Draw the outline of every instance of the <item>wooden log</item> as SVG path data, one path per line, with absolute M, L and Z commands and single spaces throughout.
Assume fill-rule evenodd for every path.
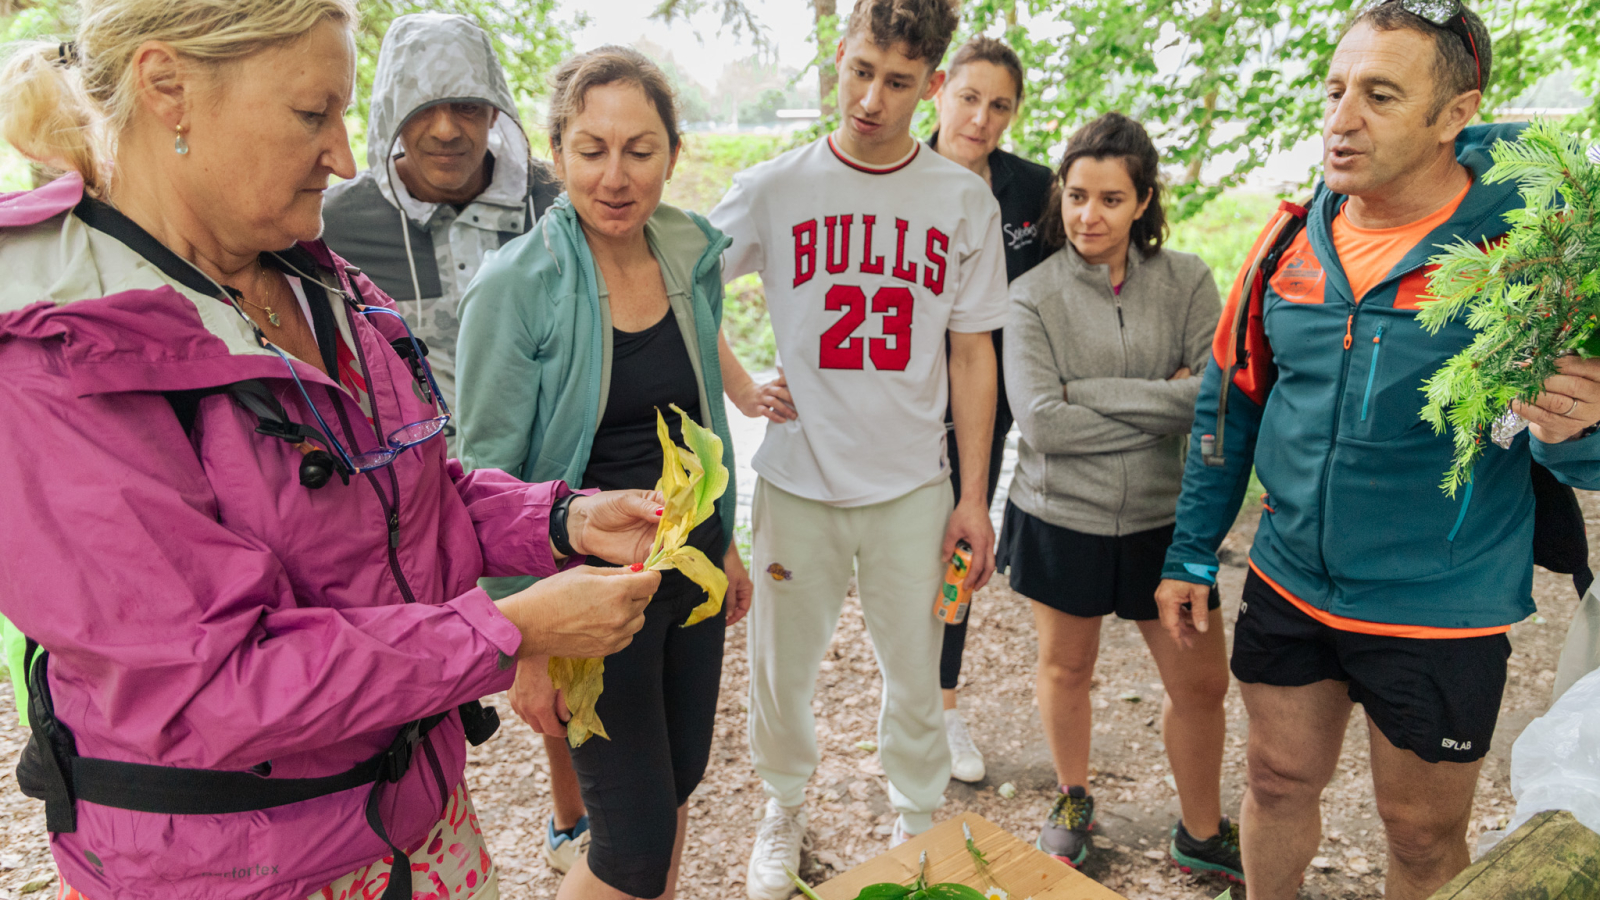
M 1459 874 L 1433 895 L 1431 900 L 1600 900 L 1600 836 L 1580 823 L 1567 811 L 1551 811 L 1538 814 L 1505 838 L 1483 858 Z

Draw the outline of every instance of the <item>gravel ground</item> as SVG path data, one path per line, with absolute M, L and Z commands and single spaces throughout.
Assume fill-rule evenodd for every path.
M 1158 719 L 1162 690 L 1154 667 L 1134 626 L 1112 619 L 1104 630 L 1095 697 L 1092 789 L 1098 800 L 1101 832 L 1085 873 L 1130 898 L 1211 898 L 1223 889 L 1221 882 L 1181 875 L 1159 856 L 1179 809 L 1167 772 Z M 963 708 L 988 761 L 989 777 L 976 787 L 952 782 L 939 818 L 970 809 L 1031 842 L 1049 806 L 1054 780 L 1034 704 L 1032 683 L 1036 649 L 1028 602 L 996 580 L 975 602 L 965 666 Z M 802 870 L 807 880 L 818 883 L 887 849 L 892 820 L 879 759 L 856 744 L 873 740 L 881 682 L 874 665 L 858 603 L 850 598 L 821 677 L 815 705 L 825 759 L 810 788 L 813 848 Z M 681 897 L 690 900 L 742 898 L 744 869 L 763 801 L 744 739 L 747 673 L 745 628 L 730 630 L 714 748 L 707 778 L 692 800 Z M 554 896 L 557 879 L 540 858 L 548 774 L 542 749 L 532 732 L 514 720 L 503 697 L 495 699 L 509 724 L 470 757 L 468 773 L 477 807 L 502 873 L 502 896 L 515 899 Z M 1515 808 L 1509 792 L 1509 755 L 1515 735 L 1546 708 L 1557 657 L 1574 605 L 1569 579 L 1539 571 L 1534 582 L 1541 615 L 1513 628 L 1509 681 L 1493 750 L 1482 772 L 1469 839 L 1504 824 Z M 1381 897 L 1386 862 L 1381 824 L 1375 814 L 1367 762 L 1365 724 L 1354 716 L 1337 776 L 1324 796 L 1325 838 L 1303 894 L 1313 899 Z M 14 765 L 26 737 L 11 714 L 10 685 L 0 686 L 0 900 L 46 896 L 55 885 L 43 829 L 42 805 L 21 796 L 14 786 Z M 1225 809 L 1236 810 L 1242 788 L 1245 720 L 1236 687 L 1227 700 L 1230 724 L 1223 787 Z M 1245 570 L 1229 564 L 1222 573 L 1225 619 L 1232 623 Z M 1225 558 L 1239 564 L 1256 523 L 1245 517 L 1228 540 Z M 1600 502 L 1582 497 L 1592 536 L 1600 533 Z M 1017 790 L 1009 800 L 998 789 L 1008 782 Z

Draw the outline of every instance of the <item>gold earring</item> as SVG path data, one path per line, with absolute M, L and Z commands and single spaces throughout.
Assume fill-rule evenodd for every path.
M 189 147 L 186 139 L 184 135 L 184 129 L 181 124 L 176 127 L 177 134 L 174 145 L 175 153 L 179 155 L 187 155 L 189 151 Z

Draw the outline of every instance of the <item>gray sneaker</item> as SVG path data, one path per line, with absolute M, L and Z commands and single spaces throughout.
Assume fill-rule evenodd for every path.
M 1082 786 L 1073 786 L 1058 796 L 1036 842 L 1036 847 L 1074 868 L 1078 868 L 1088 855 L 1094 821 L 1094 800 Z

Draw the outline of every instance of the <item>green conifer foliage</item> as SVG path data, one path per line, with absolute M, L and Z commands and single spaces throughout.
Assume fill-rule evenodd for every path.
M 1485 249 L 1462 240 L 1429 261 L 1438 267 L 1430 277 L 1430 300 L 1420 312 L 1419 323 L 1433 334 L 1459 315 L 1478 333 L 1472 344 L 1448 362 L 1424 384 L 1427 401 L 1420 414 L 1439 433 L 1450 426 L 1455 449 L 1453 464 L 1440 486 L 1451 496 L 1472 477 L 1473 465 L 1484 451 L 1492 423 L 1508 411 L 1512 399 L 1533 402 L 1546 379 L 1557 373 L 1556 361 L 1561 355 L 1600 356 L 1600 167 L 1587 160 L 1582 140 L 1549 122 L 1535 122 L 1514 142 L 1501 142 L 1491 151 L 1495 164 L 1483 177 L 1486 184 L 1517 180 L 1526 208 L 1508 214 L 1509 234 Z

